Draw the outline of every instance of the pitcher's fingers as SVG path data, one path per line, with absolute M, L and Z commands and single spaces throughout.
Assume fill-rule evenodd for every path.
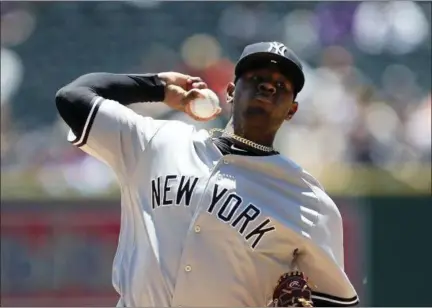
M 197 99 L 201 99 L 205 98 L 205 95 L 199 90 L 201 89 L 196 89 L 194 88 L 187 92 L 185 98 L 184 96 L 183 101 L 184 105 L 186 105 L 193 101 Z
M 204 82 L 200 81 L 202 82 L 196 82 L 192 83 L 191 87 L 197 89 L 204 89 L 208 88 L 208 85 Z
M 199 77 L 192 77 L 187 80 L 186 89 L 186 90 L 190 90 L 195 88 L 199 89 L 203 89 L 208 88 L 207 84 Z
M 194 77 L 190 76 L 187 80 L 186 82 L 188 90 L 189 89 L 193 87 L 191 86 L 195 83 L 203 82 L 203 80 L 199 77 Z
M 190 77 L 186 80 L 191 83 L 195 82 L 199 82 L 202 81 L 202 78 L 197 76 L 188 76 Z

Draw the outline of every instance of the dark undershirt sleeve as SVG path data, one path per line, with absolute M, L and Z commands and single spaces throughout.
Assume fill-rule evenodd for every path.
M 68 125 L 76 136 L 80 136 L 87 122 L 91 109 L 95 108 L 94 104 L 97 97 L 112 100 L 124 105 L 140 102 L 159 102 L 164 100 L 164 83 L 154 74 L 133 75 L 129 74 L 95 73 L 89 73 L 78 78 L 58 91 L 56 95 L 56 106 L 60 115 Z
M 134 170 L 147 146 L 158 131 L 167 121 L 156 119 L 138 114 L 125 106 L 133 103 L 148 102 L 162 102 L 165 97 L 165 84 L 155 74 L 135 75 L 130 75 L 103 73 L 91 73 L 80 77 L 58 91 L 55 98 L 57 108 L 60 115 L 71 129 L 67 137 L 68 141 L 90 155 L 108 164 L 118 174 L 128 174 Z

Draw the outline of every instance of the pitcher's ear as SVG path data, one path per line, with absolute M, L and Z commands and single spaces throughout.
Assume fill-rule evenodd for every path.
M 298 102 L 294 101 L 290 109 L 287 114 L 287 115 L 285 119 L 287 120 L 291 120 L 293 116 L 294 116 L 298 109 Z
M 234 95 L 235 89 L 235 84 L 231 82 L 227 85 L 226 92 L 226 102 L 230 104 L 233 102 Z

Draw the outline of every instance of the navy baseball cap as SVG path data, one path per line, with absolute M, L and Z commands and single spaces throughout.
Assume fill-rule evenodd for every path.
M 237 81 L 246 70 L 267 66 L 272 63 L 280 68 L 282 73 L 288 77 L 293 84 L 295 93 L 299 93 L 302 89 L 305 83 L 305 79 L 302 66 L 300 61 L 293 51 L 286 47 L 283 43 L 277 42 L 260 42 L 246 46 L 235 68 L 235 81 Z

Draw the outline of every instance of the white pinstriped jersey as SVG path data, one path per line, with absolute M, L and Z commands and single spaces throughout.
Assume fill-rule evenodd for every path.
M 93 107 L 81 136 L 69 135 L 69 140 L 86 152 L 108 164 L 117 175 L 121 191 L 121 228 L 118 247 L 113 266 L 113 284 L 125 306 L 216 306 L 223 307 L 244 306 L 266 306 L 280 274 L 296 269 L 304 271 L 314 284 L 314 298 L 327 301 L 331 304 L 351 305 L 357 303 L 357 295 L 344 271 L 342 220 L 337 207 L 314 178 L 293 162 L 279 155 L 261 156 L 222 155 L 207 132 L 178 121 L 163 121 L 141 116 L 116 102 L 97 97 L 93 102 Z

